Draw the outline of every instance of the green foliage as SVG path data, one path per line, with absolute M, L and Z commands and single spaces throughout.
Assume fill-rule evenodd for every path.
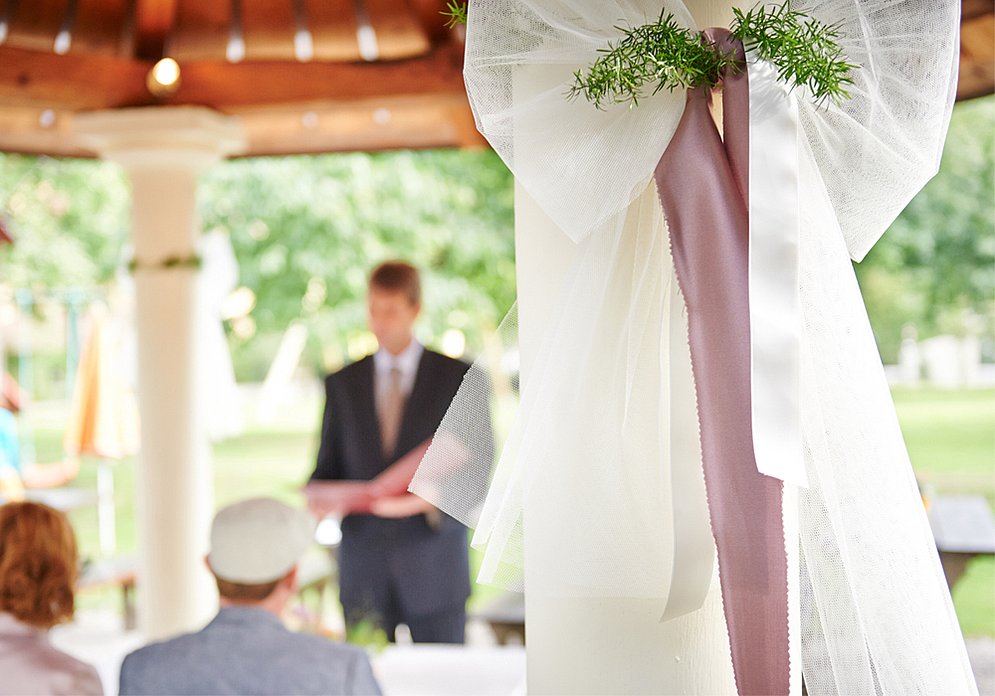
M 111 279 L 122 258 L 122 249 L 128 230 L 128 190 L 119 169 L 99 162 L 76 160 L 60 160 L 17 155 L 0 155 L 0 213 L 8 223 L 16 242 L 13 247 L 0 248 L 0 280 L 11 286 L 47 289 L 94 285 Z
M 456 0 L 448 0 L 446 10 L 439 13 L 448 18 L 445 26 L 452 29 L 458 25 L 466 25 L 467 21 L 467 3 Z
M 374 263 L 393 257 L 407 258 L 424 270 L 425 310 L 420 327 L 423 337 L 436 345 L 445 330 L 458 327 L 465 334 L 471 354 L 481 347 L 484 334 L 495 326 L 514 301 L 515 288 L 512 178 L 493 151 L 426 151 L 234 160 L 218 165 L 202 176 L 198 201 L 205 229 L 228 229 L 240 267 L 240 283 L 254 290 L 258 301 L 252 315 L 257 332 L 250 338 L 231 337 L 239 377 L 260 380 L 275 352 L 279 336 L 294 319 L 306 322 L 312 340 L 305 355 L 318 372 L 346 360 L 351 343 L 365 332 L 365 277 Z M 13 247 L 0 247 L 0 284 L 49 290 L 93 286 L 109 282 L 128 260 L 128 187 L 119 169 L 106 163 L 0 154 L 0 209 L 17 240 Z
M 816 101 L 821 102 L 827 99 L 839 103 L 849 97 L 846 87 L 851 84 L 850 71 L 859 67 L 844 60 L 842 50 L 837 43 L 838 33 L 835 27 L 825 25 L 791 8 L 790 0 L 786 0 L 782 5 L 758 5 L 746 13 L 733 7 L 734 18 L 732 34 L 741 40 L 746 51 L 756 51 L 760 58 L 771 63 L 777 68 L 779 80 L 787 84 L 807 87 Z
M 675 89 L 717 84 L 724 70 L 734 68 L 735 62 L 731 55 L 718 51 L 713 44 L 703 40 L 700 34 L 678 24 L 672 14 L 662 11 L 656 21 L 634 28 L 614 27 L 623 34 L 623 38 L 599 51 L 602 55 L 584 71 L 577 70 L 567 97 L 573 99 L 581 95 L 600 109 L 606 104 L 627 103 L 636 106 L 647 85 L 653 85 L 651 95 L 665 89 L 671 92 Z
M 995 324 L 995 126 L 995 97 L 991 96 L 958 104 L 955 108 L 938 175 L 914 198 L 856 270 L 880 350 L 887 363 L 896 359 L 902 324 L 911 323 L 918 328 L 920 337 L 973 330 L 989 337 L 984 347 L 988 359 L 994 358 L 991 337 Z
M 743 69 L 731 53 L 721 51 L 699 33 L 679 25 L 672 14 L 662 12 L 655 22 L 632 28 L 616 27 L 624 37 L 598 52 L 603 54 L 585 71 L 577 70 L 568 97 L 583 96 L 599 108 L 612 103 L 629 103 L 635 107 L 648 85 L 652 85 L 652 95 L 663 89 L 691 88 L 701 86 L 715 86 L 726 71 Z M 775 66 L 780 80 L 795 87 L 806 86 L 817 103 L 829 99 L 839 103 L 848 96 L 846 87 L 851 84 L 850 71 L 858 67 L 843 60 L 842 51 L 836 42 L 838 35 L 835 29 L 792 9 L 790 0 L 781 5 L 758 5 L 746 12 L 733 8 L 734 20 L 730 31 L 744 46 Z
M 494 328 L 514 300 L 513 200 L 510 174 L 493 152 L 434 151 L 237 160 L 213 169 L 201 180 L 201 207 L 205 228 L 227 228 L 241 268 L 241 283 L 255 290 L 259 301 L 253 316 L 260 335 L 283 331 L 292 319 L 306 322 L 314 339 L 308 354 L 319 370 L 332 366 L 348 353 L 349 342 L 364 330 L 366 276 L 372 265 L 389 258 L 405 258 L 422 268 L 426 308 L 420 325 L 425 337 L 436 343 L 444 331 L 455 326 L 464 332 L 471 350 L 480 349 L 485 331 Z M 236 339 L 236 352 L 244 346 Z

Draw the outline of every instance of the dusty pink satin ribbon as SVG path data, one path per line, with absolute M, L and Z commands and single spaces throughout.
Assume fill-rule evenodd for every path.
M 709 112 L 710 89 L 689 90 L 684 115 L 654 174 L 668 225 L 678 280 L 688 309 L 689 337 L 698 408 L 704 472 L 712 530 L 717 549 L 722 595 L 738 694 L 789 694 L 787 567 L 782 520 L 782 481 L 758 473 L 754 455 L 751 416 L 748 218 L 749 93 L 743 46 L 724 29 L 708 29 L 704 35 L 723 51 L 735 51 L 744 69 L 723 79 L 723 142 Z

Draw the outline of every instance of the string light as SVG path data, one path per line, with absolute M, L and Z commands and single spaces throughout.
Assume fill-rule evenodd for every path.
M 178 63 L 172 58 L 167 57 L 158 61 L 149 72 L 146 82 L 148 90 L 156 97 L 165 97 L 173 94 L 179 89 L 181 73 Z

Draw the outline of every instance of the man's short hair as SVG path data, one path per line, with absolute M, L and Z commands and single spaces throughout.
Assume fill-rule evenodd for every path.
M 257 584 L 248 584 L 231 582 L 214 575 L 219 594 L 226 599 L 245 602 L 254 602 L 264 600 L 271 595 L 279 584 L 280 580 Z
M 404 294 L 412 305 L 421 305 L 421 288 L 420 277 L 418 269 L 409 263 L 403 261 L 395 260 L 381 263 L 370 274 L 369 287 L 392 292 L 399 292 Z

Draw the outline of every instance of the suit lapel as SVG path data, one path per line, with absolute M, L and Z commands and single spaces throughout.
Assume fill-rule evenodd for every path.
M 372 356 L 368 356 L 357 364 L 356 380 L 353 386 L 353 403 L 358 412 L 356 419 L 357 426 L 368 428 L 366 435 L 361 441 L 374 444 L 374 451 L 370 453 L 374 462 L 382 459 L 381 449 L 382 449 L 379 424 L 375 403 L 374 362 Z

